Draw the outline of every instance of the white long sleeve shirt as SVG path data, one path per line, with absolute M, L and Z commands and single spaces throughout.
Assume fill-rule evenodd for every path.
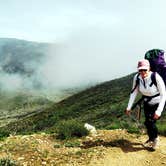
M 154 112 L 160 117 L 163 110 L 166 100 L 166 90 L 164 82 L 160 75 L 157 72 L 156 75 L 156 79 L 157 87 L 153 84 L 151 87 L 150 84 L 152 83 L 151 76 L 152 72 L 151 71 L 147 77 L 143 79 L 139 74 L 139 84 L 133 92 L 133 93 L 130 94 L 129 102 L 128 103 L 127 110 L 131 110 L 131 108 L 133 104 L 138 93 L 139 91 L 142 95 L 149 96 L 153 96 L 157 94 L 161 94 L 160 95 L 153 98 L 148 102 L 150 105 L 159 104 L 157 110 Z M 137 77 L 137 73 L 134 77 L 133 82 L 133 89 L 135 86 Z

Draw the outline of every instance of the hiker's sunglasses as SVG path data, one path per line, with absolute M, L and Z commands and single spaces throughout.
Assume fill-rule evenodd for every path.
M 148 70 L 146 69 L 140 69 L 139 72 L 146 72 Z

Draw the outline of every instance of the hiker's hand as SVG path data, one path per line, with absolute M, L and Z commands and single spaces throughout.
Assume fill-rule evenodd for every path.
M 155 113 L 153 119 L 157 120 L 158 118 L 159 120 L 160 116 L 156 114 Z
M 125 113 L 128 117 L 130 115 L 131 111 L 132 110 L 125 110 Z

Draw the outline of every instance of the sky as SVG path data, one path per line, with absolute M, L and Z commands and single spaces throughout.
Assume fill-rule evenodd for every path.
M 30 41 L 55 43 L 48 53 L 48 58 L 40 68 L 42 75 L 47 82 L 51 84 L 52 83 L 57 86 L 68 86 L 82 84 L 88 84 L 94 81 L 97 82 L 101 82 L 124 76 L 136 71 L 137 61 L 143 58 L 146 51 L 153 48 L 160 48 L 166 50 L 166 24 L 165 20 L 166 12 L 165 8 L 166 4 L 165 0 L 102 0 L 30 0 L 6 0 L 0 2 L 0 38 L 13 38 L 22 39 Z

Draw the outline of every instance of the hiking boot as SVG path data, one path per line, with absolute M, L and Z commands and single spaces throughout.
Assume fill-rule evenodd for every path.
M 143 146 L 147 148 L 152 148 L 152 144 L 153 142 L 148 139 L 144 144 L 143 142 Z
M 159 142 L 159 137 L 155 138 L 155 139 L 152 143 L 152 149 L 155 150 L 156 150 L 157 146 L 158 148 Z

